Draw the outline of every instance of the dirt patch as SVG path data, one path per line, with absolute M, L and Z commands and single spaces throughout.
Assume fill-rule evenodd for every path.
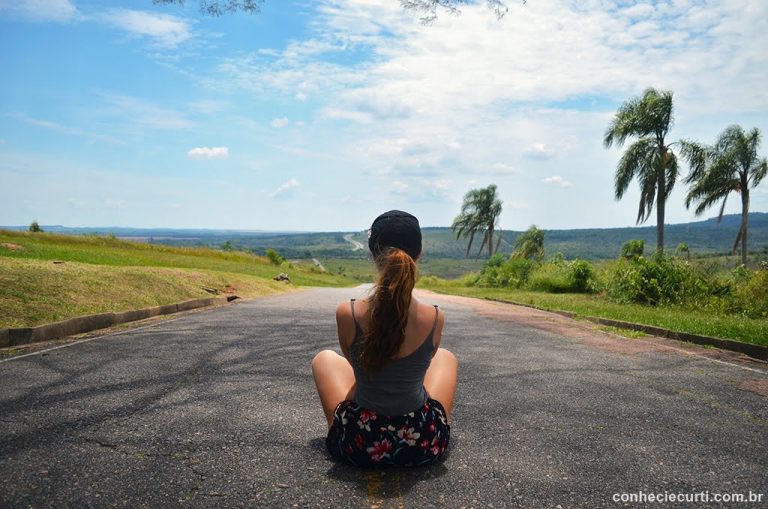
M 13 251 L 17 251 L 25 249 L 24 248 L 24 247 L 20 245 L 12 243 L 0 243 L 0 247 Z
M 768 378 L 762 378 L 760 379 L 743 381 L 739 384 L 739 388 L 750 391 L 765 397 L 768 397 Z

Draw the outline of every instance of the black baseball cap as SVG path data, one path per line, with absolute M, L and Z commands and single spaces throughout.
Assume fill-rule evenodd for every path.
M 414 216 L 406 212 L 398 210 L 391 210 L 380 215 L 374 220 L 369 232 L 369 249 L 374 256 L 378 256 L 382 251 L 389 247 L 400 248 L 415 260 L 421 254 L 422 246 L 422 236 L 418 219 Z

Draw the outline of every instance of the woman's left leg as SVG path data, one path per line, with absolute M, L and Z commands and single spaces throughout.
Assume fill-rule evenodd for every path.
M 312 361 L 312 370 L 315 383 L 328 424 L 329 428 L 332 424 L 335 410 L 339 403 L 346 399 L 350 399 L 354 395 L 355 383 L 354 372 L 349 362 L 333 350 L 325 350 L 318 353 Z

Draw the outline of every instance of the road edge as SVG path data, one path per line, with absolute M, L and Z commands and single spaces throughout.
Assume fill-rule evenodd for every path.
M 680 332 L 649 325 L 583 315 L 573 312 L 549 309 L 532 305 L 498 298 L 484 297 L 484 300 L 525 307 L 553 313 L 573 319 L 583 319 L 598 324 L 642 332 L 659 337 L 706 346 L 711 346 L 743 354 L 762 361 L 768 361 L 768 347 L 756 344 L 727 339 Z
M 121 312 L 110 312 L 71 318 L 63 321 L 45 324 L 34 327 L 0 329 L 0 348 L 5 348 L 58 339 L 106 328 L 125 323 L 207 307 L 223 305 L 234 300 L 235 296 L 196 299 L 159 306 Z

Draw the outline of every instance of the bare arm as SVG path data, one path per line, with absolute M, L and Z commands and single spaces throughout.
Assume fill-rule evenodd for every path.
M 340 348 L 344 356 L 349 360 L 349 347 L 354 339 L 355 331 L 354 322 L 352 318 L 350 303 L 349 301 L 344 301 L 337 306 L 336 313 L 337 331 Z

